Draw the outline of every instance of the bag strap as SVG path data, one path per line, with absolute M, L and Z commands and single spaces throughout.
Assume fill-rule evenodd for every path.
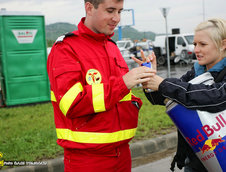
M 226 74 L 226 67 L 224 67 L 224 68 L 219 74 L 215 80 L 216 83 L 222 81 L 222 80 Z
M 187 158 L 186 152 L 188 152 L 186 144 L 188 143 L 184 140 L 184 139 L 179 130 L 177 130 L 178 139 L 177 140 L 177 148 L 176 155 L 174 157 L 172 163 L 171 161 L 171 165 L 170 170 L 173 172 L 176 164 L 177 164 L 177 166 L 180 170 L 185 166 L 185 162 L 186 156 Z

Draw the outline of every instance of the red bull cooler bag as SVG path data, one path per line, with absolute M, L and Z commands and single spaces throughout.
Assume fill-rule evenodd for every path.
M 205 111 L 193 110 L 188 109 L 185 107 L 170 100 L 166 103 L 167 113 L 191 147 L 208 171 L 209 172 L 226 172 L 226 110 L 218 113 L 210 113 Z M 207 76 L 206 83 L 201 76 L 201 79 L 196 78 L 190 83 L 198 83 L 211 84 L 212 79 L 209 80 Z

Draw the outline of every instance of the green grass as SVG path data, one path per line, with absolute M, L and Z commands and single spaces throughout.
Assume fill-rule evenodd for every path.
M 164 106 L 154 105 L 151 104 L 147 99 L 144 94 L 142 89 L 140 88 L 135 88 L 134 90 L 133 88 L 133 93 L 142 100 L 143 104 L 143 106 L 141 107 L 139 115 L 138 128 L 136 135 L 133 141 L 155 137 L 158 135 L 166 134 L 175 130 L 175 127 L 173 123 L 165 111 L 166 110 Z
M 3 159 L 6 161 L 34 161 L 53 158 L 58 156 L 63 153 L 63 149 L 56 144 L 56 135 L 54 121 L 52 103 L 44 103 L 40 104 L 24 106 L 7 108 L 0 108 L 0 150 L 3 154 Z M 142 99 L 143 103 L 139 116 L 139 126 L 135 137 L 133 141 L 150 138 L 160 134 L 166 134 L 174 129 L 173 124 L 170 119 L 165 112 L 165 107 L 159 106 L 154 106 L 149 103 L 144 94 L 141 88 L 136 88 L 132 90 L 134 94 Z
M 51 103 L 42 104 L 26 106 L 7 108 L 0 108 L 0 150 L 3 154 L 3 159 L 6 161 L 15 161 L 13 160 L 22 161 L 31 161 L 40 160 L 44 158 L 47 159 L 52 158 L 62 152 L 62 148 L 56 144 L 56 137 L 55 128 L 54 124 L 53 111 Z

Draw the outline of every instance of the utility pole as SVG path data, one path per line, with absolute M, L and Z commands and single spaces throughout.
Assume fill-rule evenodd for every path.
M 118 26 L 118 39 L 119 41 L 122 40 L 122 26 Z
M 121 19 L 119 24 L 118 25 L 118 40 L 122 40 L 122 27 L 125 26 L 134 26 L 135 24 L 134 9 L 123 9 L 121 15 Z M 131 16 L 129 16 L 133 19 L 132 20 L 130 24 L 123 24 L 122 22 L 123 18 L 122 20 L 122 14 L 126 12 L 131 13 Z
M 165 50 L 166 48 L 167 59 L 168 73 L 168 78 L 172 77 L 171 76 L 170 71 L 170 62 L 169 49 L 169 45 L 168 34 L 168 30 L 167 17 L 169 10 L 169 8 L 161 8 L 161 11 L 165 19 L 166 31 L 166 45 Z
M 203 13 L 203 21 L 205 21 L 205 0 L 202 0 Z

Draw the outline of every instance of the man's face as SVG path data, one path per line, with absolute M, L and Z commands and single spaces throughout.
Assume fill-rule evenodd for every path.
M 89 24 L 90 29 L 96 33 L 103 33 L 106 35 L 111 35 L 114 31 L 115 27 L 116 27 L 120 20 L 120 14 L 123 8 L 123 1 L 111 0 L 104 0 L 103 3 L 99 4 L 98 8 L 96 9 L 95 9 L 92 4 L 92 7 L 89 14 L 90 20 L 90 26 Z

